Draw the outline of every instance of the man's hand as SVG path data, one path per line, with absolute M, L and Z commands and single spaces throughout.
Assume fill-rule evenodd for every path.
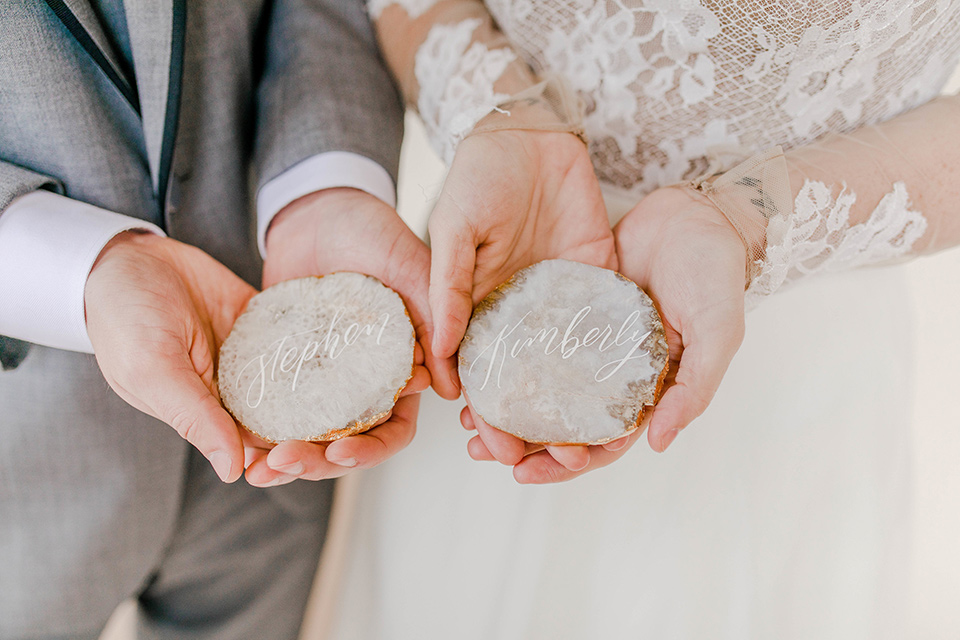
M 220 478 L 229 483 L 241 476 L 244 466 L 244 444 L 251 440 L 220 404 L 215 378 L 218 349 L 255 290 L 202 250 L 152 234 L 125 232 L 112 239 L 100 254 L 88 278 L 85 290 L 86 326 L 102 373 L 113 390 L 130 405 L 169 424 L 209 460 Z
M 408 308 L 417 334 L 414 374 L 387 421 L 366 432 L 329 443 L 285 442 L 270 449 L 267 455 L 255 456 L 246 473 L 247 481 L 258 486 L 281 484 L 300 478 L 315 480 L 341 476 L 355 468 L 368 468 L 381 463 L 405 447 L 414 437 L 420 392 L 431 384 L 428 369 L 442 373 L 433 380 L 440 395 L 456 396 L 455 381 L 441 376 L 452 366 L 433 356 L 429 339 L 432 332 L 427 294 L 430 258 L 429 250 L 408 228 L 393 209 L 375 197 L 355 189 L 334 188 L 307 195 L 288 205 L 274 219 L 267 234 L 267 257 L 264 268 L 264 287 L 289 279 L 342 271 L 355 271 L 376 277 L 400 294 Z
M 621 271 L 651 295 L 660 310 L 670 352 L 670 369 L 662 397 L 655 409 L 647 431 L 649 444 L 656 451 L 664 451 L 680 431 L 707 408 L 744 336 L 744 292 L 746 277 L 746 248 L 739 235 L 723 214 L 706 198 L 688 187 L 668 187 L 650 193 L 615 228 Z
M 504 130 L 469 137 L 460 144 L 429 225 L 432 247 L 430 302 L 435 322 L 434 351 L 440 358 L 455 355 L 475 305 L 518 270 L 544 259 L 563 258 L 611 269 L 617 268 L 615 245 L 596 177 L 585 145 L 571 133 Z M 463 415 L 464 426 L 477 429 L 478 435 L 467 447 L 475 459 L 495 459 L 504 464 L 530 466 L 538 459 L 524 460 L 529 451 L 520 439 L 487 426 L 477 415 L 467 410 Z M 590 465 L 590 450 L 584 446 L 549 447 L 546 453 L 568 470 L 582 471 Z M 553 481 L 550 476 L 519 471 L 518 479 L 526 482 Z

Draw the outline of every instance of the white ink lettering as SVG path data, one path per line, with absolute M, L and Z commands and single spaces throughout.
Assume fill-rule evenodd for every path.
M 375 344 L 380 345 L 390 318 L 390 313 L 382 313 L 375 323 L 365 324 L 353 322 L 342 333 L 336 325 L 344 316 L 344 309 L 336 309 L 329 325 L 316 327 L 279 338 L 267 346 L 267 351 L 253 358 L 243 366 L 237 377 L 235 386 L 239 387 L 247 369 L 253 366 L 255 372 L 247 387 L 245 402 L 251 409 L 260 405 L 266 392 L 267 381 L 275 382 L 291 373 L 290 391 L 296 390 L 304 365 L 312 359 L 326 357 L 335 360 L 349 347 L 357 343 L 363 335 L 370 337 L 376 332 Z M 314 338 L 325 331 L 320 341 Z
M 485 389 L 493 376 L 499 389 L 506 358 L 517 359 L 525 351 L 545 344 L 543 351 L 547 356 L 559 351 L 560 357 L 565 360 L 574 356 L 580 349 L 593 347 L 603 354 L 615 348 L 629 345 L 626 354 L 602 365 L 594 374 L 595 382 L 603 382 L 616 374 L 630 361 L 639 359 L 649 354 L 649 350 L 639 351 L 653 331 L 642 332 L 643 326 L 635 328 L 641 317 L 641 311 L 632 311 L 616 331 L 610 324 L 591 327 L 579 338 L 577 329 L 583 325 L 592 311 L 592 307 L 588 305 L 579 310 L 568 323 L 558 343 L 553 343 L 561 334 L 561 329 L 557 326 L 536 329 L 528 328 L 534 334 L 509 340 L 514 333 L 526 320 L 532 312 L 527 312 L 514 326 L 504 326 L 493 341 L 480 350 L 469 367 L 470 375 L 479 362 L 486 359 L 489 363 L 480 390 Z

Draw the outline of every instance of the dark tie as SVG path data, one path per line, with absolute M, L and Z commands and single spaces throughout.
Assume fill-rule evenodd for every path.
M 29 344 L 25 342 L 0 335 L 0 364 L 3 370 L 8 370 L 15 369 L 25 358 L 29 349 Z

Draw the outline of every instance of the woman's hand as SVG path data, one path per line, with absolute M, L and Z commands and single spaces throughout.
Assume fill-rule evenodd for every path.
M 654 410 L 647 431 L 649 445 L 656 451 L 664 451 L 681 430 L 704 411 L 712 399 L 730 362 L 741 344 L 744 332 L 744 296 L 747 262 L 746 247 L 735 229 L 710 201 L 689 187 L 668 187 L 652 192 L 623 218 L 615 230 L 621 272 L 633 280 L 651 296 L 658 306 L 664 325 L 670 353 L 670 369 L 661 398 Z
M 471 136 L 461 143 L 430 221 L 432 252 L 430 284 L 430 304 L 435 325 L 433 352 L 441 358 L 455 355 L 475 305 L 518 270 L 544 259 L 563 258 L 611 269 L 617 268 L 615 246 L 597 181 L 584 143 L 569 133 L 506 130 Z M 489 456 L 507 465 L 518 465 L 529 452 L 521 440 L 486 425 L 478 416 L 465 411 L 464 426 L 476 427 L 479 436 L 467 446 L 473 457 Z M 549 447 L 549 455 L 566 469 L 584 470 L 591 456 L 586 446 Z
M 552 451 L 562 448 L 527 445 L 526 456 L 513 471 L 519 482 L 541 483 L 565 481 L 619 459 L 646 429 L 649 443 L 654 450 L 663 452 L 681 430 L 706 409 L 742 340 L 744 329 L 744 291 L 746 268 L 746 249 L 737 232 L 711 202 L 687 187 L 668 187 L 652 192 L 624 217 L 614 230 L 621 272 L 650 294 L 658 306 L 664 325 L 670 352 L 670 369 L 659 404 L 645 415 L 642 427 L 628 436 L 601 446 L 594 446 L 577 461 L 585 466 L 581 469 L 571 462 L 560 464 Z M 489 449 L 475 439 L 470 444 L 471 457 L 481 460 L 494 459 Z M 466 427 L 486 428 L 466 414 L 462 418 Z

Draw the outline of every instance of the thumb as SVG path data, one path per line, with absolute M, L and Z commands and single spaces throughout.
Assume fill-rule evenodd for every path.
M 738 317 L 735 313 L 725 322 L 708 319 L 685 333 L 682 337 L 684 344 L 680 347 L 679 364 L 675 374 L 671 371 L 668 375 L 667 389 L 653 411 L 648 431 L 648 442 L 655 451 L 663 452 L 684 428 L 705 411 L 714 396 L 731 361 L 742 342 L 744 329 L 742 308 Z M 671 367 L 676 359 L 671 356 Z
M 185 362 L 161 364 L 154 369 L 141 401 L 150 408 L 149 412 L 172 427 L 206 457 L 222 481 L 232 482 L 239 478 L 244 468 L 244 455 L 242 439 L 237 424 L 222 406 L 219 400 L 200 378 L 184 353 Z
M 472 295 L 476 260 L 476 245 L 473 235 L 466 225 L 452 223 L 436 212 L 431 221 L 430 229 L 432 246 L 429 299 L 434 325 L 432 348 L 433 354 L 439 358 L 449 358 L 456 353 L 473 311 Z
M 455 359 L 450 357 L 439 357 L 434 353 L 433 340 L 435 334 L 429 300 L 429 278 L 431 258 L 429 249 L 407 229 L 404 234 L 409 236 L 410 244 L 414 249 L 413 253 L 407 254 L 403 264 L 398 265 L 393 271 L 403 273 L 403 285 L 397 289 L 404 298 L 422 351 L 423 362 L 430 373 L 432 383 L 438 394 L 447 399 L 456 399 L 459 394 L 459 386 L 457 380 Z

